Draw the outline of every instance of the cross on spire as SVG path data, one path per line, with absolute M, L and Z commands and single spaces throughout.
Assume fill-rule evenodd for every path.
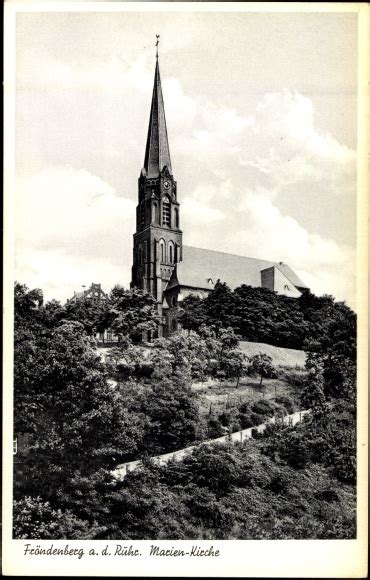
M 156 34 L 156 45 L 155 43 L 156 49 L 156 58 L 158 61 L 158 46 L 160 41 L 159 38 L 160 40 L 160 35 Z

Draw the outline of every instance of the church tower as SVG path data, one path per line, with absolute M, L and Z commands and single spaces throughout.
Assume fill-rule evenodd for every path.
M 138 181 L 138 203 L 136 211 L 136 231 L 134 237 L 132 277 L 131 286 L 139 288 L 150 293 L 157 301 L 159 311 L 162 315 L 163 299 L 163 293 L 170 278 L 175 264 L 182 260 L 182 232 L 180 228 L 180 219 L 179 204 L 177 200 L 177 185 L 172 172 L 159 67 L 157 54 L 151 107 L 144 162 Z

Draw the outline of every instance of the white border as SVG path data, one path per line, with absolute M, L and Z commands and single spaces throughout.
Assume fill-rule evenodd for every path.
M 367 101 L 367 74 L 368 8 L 366 3 L 267 3 L 139 2 L 39 2 L 10 2 L 5 3 L 5 133 L 4 182 L 5 186 L 4 283 L 4 456 L 3 518 L 4 522 L 3 545 L 4 575 L 40 575 L 143 576 L 282 577 L 323 577 L 354 578 L 366 576 L 367 570 L 367 318 L 367 123 L 366 113 Z M 12 388 L 13 350 L 12 346 L 13 306 L 14 207 L 13 201 L 15 133 L 14 129 L 15 18 L 17 12 L 92 11 L 103 12 L 143 11 L 155 11 L 191 12 L 221 11 L 234 12 L 357 12 L 359 16 L 359 75 L 358 116 L 358 206 L 357 225 L 358 243 L 357 262 L 358 308 L 358 377 L 360 386 L 358 400 L 358 536 L 356 540 L 301 541 L 297 540 L 262 541 L 216 541 L 212 542 L 172 541 L 109 542 L 103 541 L 31 541 L 31 545 L 82 547 L 86 552 L 95 545 L 100 551 L 108 544 L 113 553 L 116 544 L 133 545 L 145 555 L 153 543 L 165 549 L 175 546 L 180 549 L 194 545 L 211 546 L 221 551 L 220 558 L 172 558 L 94 557 L 78 559 L 74 557 L 23 557 L 24 541 L 11 539 L 12 455 L 12 412 L 13 399 Z

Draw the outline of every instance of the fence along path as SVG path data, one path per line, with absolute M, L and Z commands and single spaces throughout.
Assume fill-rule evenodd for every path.
M 152 457 L 151 459 L 158 465 L 164 465 L 173 460 L 181 460 L 192 452 L 192 450 L 201 445 L 217 443 L 242 442 L 253 438 L 253 433 L 257 432 L 262 433 L 268 425 L 278 422 L 292 426 L 302 421 L 303 416 L 311 412 L 308 410 L 302 410 L 280 418 L 272 417 L 266 422 L 257 426 L 231 433 L 215 439 L 202 441 L 192 446 L 162 455 Z M 141 460 L 137 460 L 119 465 L 112 473 L 118 479 L 123 479 L 128 473 L 137 469 L 142 466 Z

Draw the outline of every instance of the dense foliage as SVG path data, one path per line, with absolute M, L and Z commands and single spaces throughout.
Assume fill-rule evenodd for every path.
M 44 304 L 42 292 L 15 284 L 14 380 L 14 422 L 16 435 L 28 443 L 19 447 L 14 480 L 14 537 L 40 539 L 156 539 L 224 539 L 355 538 L 356 429 L 355 316 L 344 304 L 306 294 L 293 303 L 289 321 L 281 326 L 276 301 L 281 298 L 280 309 L 290 301 L 263 290 L 253 299 L 247 286 L 232 292 L 222 284 L 203 303 L 192 297 L 186 300 L 183 319 L 189 331 L 154 341 L 150 347 L 137 344 L 139 336 L 156 328 L 157 317 L 151 296 L 115 287 L 103 305 L 84 301 L 62 306 L 55 301 Z M 255 372 L 262 379 L 276 375 L 271 359 L 261 354 L 247 360 L 238 348 L 238 334 L 245 336 L 254 325 L 265 339 L 293 340 L 302 331 L 306 336 L 307 366 L 305 374 L 296 373 L 292 380 L 299 381 L 300 402 L 283 395 L 242 403 L 218 412 L 201 413 L 199 396 L 191 386 L 192 381 L 232 381 L 236 392 L 242 375 Z M 284 415 L 299 408 L 311 408 L 311 413 L 303 423 L 293 427 L 278 422 L 253 441 L 242 444 L 198 446 L 183 461 L 158 468 L 150 457 L 264 422 L 268 417 Z M 109 325 L 122 337 L 105 362 L 99 357 L 93 334 Z M 118 482 L 111 470 L 121 462 L 141 458 L 144 467 Z M 243 307 L 235 308 L 234 298 L 246 300 Z
M 225 283 L 218 282 L 212 292 L 204 299 L 192 295 L 184 299 L 182 306 L 183 311 L 181 321 L 184 328 L 196 331 L 203 324 L 219 328 L 232 327 L 236 333 L 248 341 L 261 342 L 289 348 L 306 349 L 307 345 L 320 346 L 323 353 L 334 341 L 342 346 L 341 352 L 355 357 L 356 329 L 356 316 L 343 302 L 336 302 L 332 296 L 318 297 L 306 290 L 298 299 L 283 296 L 264 288 L 256 288 L 244 285 L 231 291 Z
M 187 445 L 202 435 L 196 394 L 189 391 L 189 383 L 172 371 L 170 377 L 162 377 L 144 388 L 125 380 L 114 387 L 109 379 L 108 370 L 97 353 L 95 341 L 86 334 L 82 323 L 67 321 L 63 318 L 51 326 L 47 308 L 41 309 L 41 294 L 16 285 L 14 347 L 14 429 L 16 434 L 27 438 L 27 455 L 21 463 L 27 472 L 27 479 L 16 478 L 16 494 L 36 493 L 42 483 L 49 482 L 43 496 L 50 497 L 64 480 L 68 481 L 74 472 L 89 473 L 103 466 L 109 468 L 144 451 L 163 452 Z M 129 341 L 127 332 L 126 348 L 136 350 Z
M 127 337 L 134 341 L 140 341 L 143 332 L 156 331 L 159 319 L 156 307 L 156 301 L 149 295 L 139 290 L 126 290 L 120 286 L 115 286 L 107 297 L 99 301 L 93 301 L 89 298 L 81 298 L 75 301 L 68 301 L 64 306 L 54 300 L 43 305 L 42 293 L 39 289 L 30 291 L 23 285 L 15 284 L 16 311 L 21 308 L 18 315 L 31 316 L 26 310 L 27 306 L 31 307 L 29 303 L 33 300 L 32 313 L 35 318 L 35 306 L 37 302 L 38 314 L 38 319 L 46 326 L 50 328 L 54 327 L 63 321 L 80 322 L 87 334 L 92 336 L 109 328 L 117 335 L 122 338 Z
M 90 530 L 90 538 L 103 539 L 238 539 L 326 539 L 355 538 L 354 516 L 355 504 L 352 488 L 339 483 L 322 464 L 314 463 L 298 469 L 285 461 L 276 462 L 260 449 L 261 442 L 257 441 L 243 446 L 239 444 L 196 448 L 192 454 L 181 462 L 159 467 L 149 464 L 140 471 L 132 472 L 122 481 L 114 481 L 109 474 L 100 472 L 93 477 L 83 479 L 78 473 L 62 491 L 58 497 L 59 513 L 55 523 L 57 534 L 52 537 L 85 537 L 86 530 Z M 15 525 L 23 534 L 30 530 L 30 520 L 40 518 L 36 533 L 41 537 L 50 538 L 50 506 L 45 506 L 42 513 L 38 502 L 33 512 L 27 498 L 15 508 Z M 73 517 L 66 509 L 72 505 L 76 523 L 72 535 L 68 526 Z M 27 527 L 20 525 L 26 519 Z

